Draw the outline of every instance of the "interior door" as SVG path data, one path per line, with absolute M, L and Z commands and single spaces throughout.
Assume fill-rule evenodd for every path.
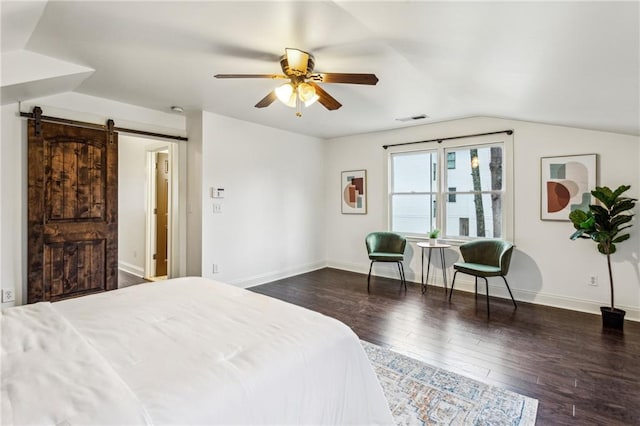
M 168 244 L 168 193 L 169 171 L 169 157 L 167 153 L 157 153 L 156 160 L 156 271 L 155 276 L 163 276 L 167 275 Z
M 46 300 L 53 301 L 117 288 L 117 133 L 45 122 L 40 123 L 40 131 L 36 133 L 36 123 L 30 119 L 28 128 L 28 303 Z

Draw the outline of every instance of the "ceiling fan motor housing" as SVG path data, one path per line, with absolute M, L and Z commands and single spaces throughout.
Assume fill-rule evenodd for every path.
M 288 48 L 285 55 L 281 56 L 280 61 L 281 68 L 285 75 L 292 77 L 306 77 L 313 71 L 315 64 L 315 59 L 312 54 L 296 49 L 292 49 Z

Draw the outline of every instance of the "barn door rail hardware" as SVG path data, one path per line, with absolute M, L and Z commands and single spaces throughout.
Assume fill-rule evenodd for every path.
M 41 122 L 46 121 L 46 122 L 59 123 L 80 127 L 102 130 L 109 132 L 111 138 L 115 131 L 116 132 L 132 134 L 181 141 L 188 141 L 188 138 L 181 136 L 145 131 L 120 127 L 116 127 L 113 120 L 109 119 L 105 125 L 80 121 L 63 118 L 42 115 L 42 109 L 38 106 L 34 106 L 32 113 L 20 112 L 20 117 L 26 118 L 35 121 L 35 131 L 37 136 L 39 136 L 41 132 Z

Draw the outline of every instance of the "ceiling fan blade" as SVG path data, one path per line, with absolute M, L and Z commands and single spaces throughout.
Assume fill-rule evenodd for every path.
M 324 83 L 342 83 L 353 84 L 376 85 L 378 81 L 377 75 L 372 74 L 344 73 L 318 73 L 311 76 L 314 81 Z
M 284 75 L 280 74 L 217 74 L 213 77 L 222 79 L 229 78 L 260 78 L 281 79 L 287 79 L 288 77 Z
M 276 94 L 274 89 L 274 91 L 272 91 L 261 100 L 254 106 L 257 108 L 263 108 L 268 106 L 272 104 L 277 98 Z
M 311 81 L 308 81 L 314 88 L 319 98 L 318 100 L 323 106 L 329 110 L 337 110 L 343 105 L 325 91 L 318 85 Z

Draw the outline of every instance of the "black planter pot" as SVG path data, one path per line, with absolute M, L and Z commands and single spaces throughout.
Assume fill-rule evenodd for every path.
M 625 311 L 620 309 L 608 307 L 600 307 L 602 315 L 602 319 L 603 327 L 606 328 L 619 330 L 623 330 Z

